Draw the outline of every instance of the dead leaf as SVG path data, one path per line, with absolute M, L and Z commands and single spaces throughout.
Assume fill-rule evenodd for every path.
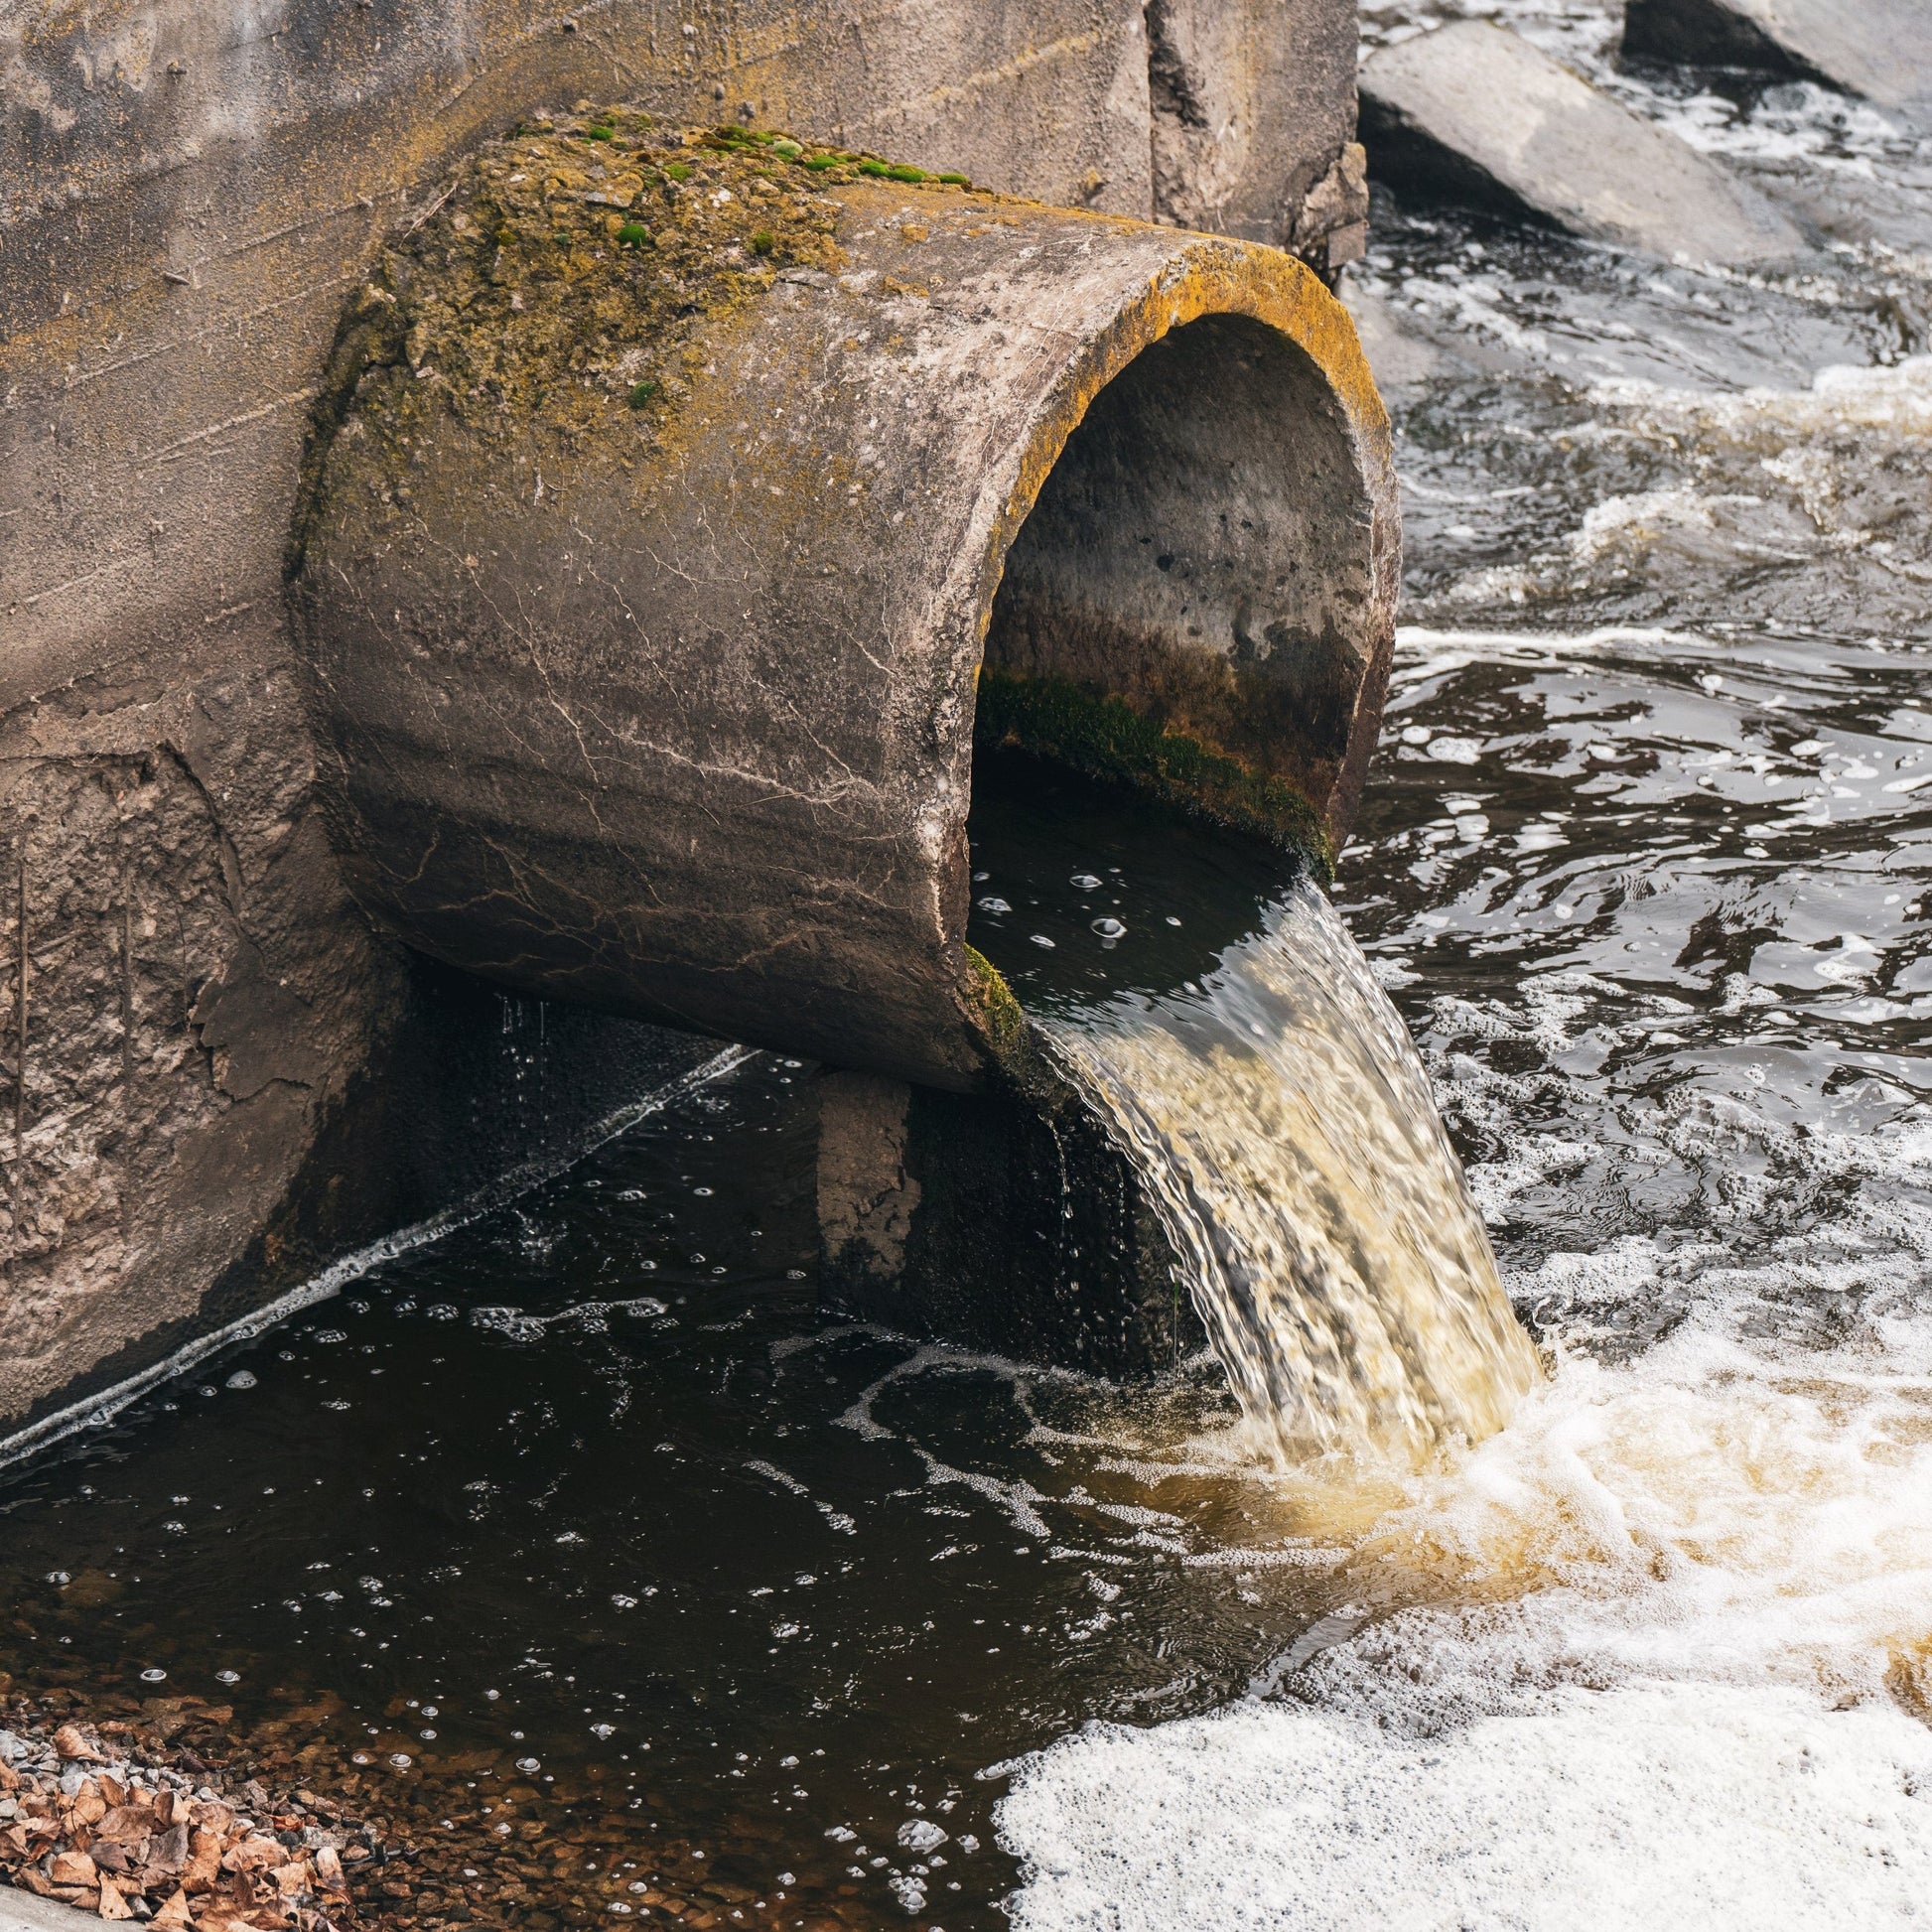
M 110 1920 L 124 1920 L 133 1918 L 134 1914 L 121 1891 L 111 1878 L 102 1878 L 100 1886 L 99 1902 L 97 1908 L 99 1917 Z
M 100 1754 L 87 1740 L 75 1725 L 69 1724 L 59 1727 L 54 1734 L 53 1743 L 55 1750 L 62 1758 L 73 1761 L 102 1762 Z
M 286 1899 L 302 1893 L 315 1891 L 317 1883 L 317 1872 L 306 1858 L 274 1868 L 270 1873 L 280 1894 Z
M 65 1851 L 55 1854 L 49 1869 L 49 1876 L 55 1885 L 93 1886 L 97 1883 L 97 1869 L 94 1860 L 84 1852 Z
M 173 1874 L 181 1872 L 187 1863 L 189 1853 L 189 1833 L 186 1823 L 178 1823 L 149 1838 L 145 1862 L 149 1867 Z
M 286 1858 L 286 1850 L 277 1840 L 252 1832 L 222 1855 L 221 1863 L 223 1869 L 240 1872 L 264 1869 L 282 1863 Z
M 192 1922 L 187 1892 L 178 1888 L 157 1910 L 152 1921 L 153 1925 L 168 1927 L 188 1927 Z
M 213 1830 L 203 1828 L 193 1832 L 190 1861 L 183 1877 L 184 1888 L 191 1892 L 209 1891 L 217 1883 L 221 1866 L 222 1837 Z

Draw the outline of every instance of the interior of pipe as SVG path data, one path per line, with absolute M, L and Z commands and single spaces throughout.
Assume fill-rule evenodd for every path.
M 1009 721 L 1041 690 L 1069 699 L 1055 715 L 1063 722 L 1086 702 L 1117 697 L 1164 736 L 1176 734 L 1317 802 L 1325 798 L 1347 747 L 1358 692 L 1371 655 L 1370 507 L 1340 409 L 1321 370 L 1295 342 L 1260 321 L 1222 314 L 1183 325 L 1151 345 L 1100 393 L 1067 443 L 1008 555 L 985 645 L 981 722 L 999 704 L 1009 740 L 1033 735 Z M 1061 757 L 1078 747 L 1035 745 Z

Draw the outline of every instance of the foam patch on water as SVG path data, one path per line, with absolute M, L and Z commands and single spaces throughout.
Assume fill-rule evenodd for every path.
M 1330 1648 L 1285 1660 L 1288 1698 L 1142 1731 L 1093 1726 L 1021 1763 L 1000 1827 L 1028 1872 L 1014 1915 L 1024 1932 L 1177 1932 L 1193 1925 L 1566 1928 L 1580 1911 L 1606 1927 L 1751 1928 L 1922 1922 L 1932 1909 L 1932 1139 L 1922 1122 L 1814 1150 L 1823 1170 L 1859 1169 L 1884 1183 L 1853 1196 L 1824 1246 L 1788 1239 L 1744 1258 L 1707 1249 L 1696 1308 L 1673 1333 L 1625 1363 L 1560 1348 L 1554 1373 L 1495 1438 L 1410 1484 L 1404 1500 L 1354 1536 L 1340 1582 L 1358 1594 L 1429 1600 L 1378 1622 L 1340 1619 Z M 1587 1304 L 1649 1294 L 1659 1255 L 1629 1240 L 1593 1257 L 1553 1257 L 1519 1291 Z M 1863 1316 L 1830 1348 L 1779 1339 L 1778 1308 L 1804 1295 L 1858 1297 Z
M 1932 1888 L 1932 1735 L 1893 1711 L 1824 1712 L 1795 1692 L 1671 1685 L 1567 1692 L 1533 1713 L 1480 1719 L 1448 1742 L 1390 1734 L 1363 1717 L 1259 1706 L 1144 1731 L 1094 1726 L 1031 1761 L 1002 1809 L 1002 1836 L 1025 1851 L 1033 1876 L 1012 1912 L 1018 1932 L 1174 1932 L 1180 1927 L 1318 1927 L 1331 1932 L 1481 1926 L 1569 1932 L 1583 1914 L 1597 1932 L 1922 1923 Z

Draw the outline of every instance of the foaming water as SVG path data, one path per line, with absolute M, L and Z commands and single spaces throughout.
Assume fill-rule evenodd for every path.
M 1216 1352 L 1258 1436 L 1288 1457 L 1376 1454 L 1414 1466 L 1450 1443 L 1479 1441 L 1500 1428 L 1537 1373 L 1533 1352 L 1504 1296 L 1488 1241 L 1441 1123 L 1425 1072 L 1400 1019 L 1321 893 L 1304 880 L 1272 906 L 1260 931 L 1229 947 L 1194 990 L 1153 998 L 1132 995 L 1046 1022 L 1063 1060 L 1100 1100 L 1145 1178 Z
M 1416 1036 L 1517 1307 L 1551 1369 L 1498 1434 L 1412 1478 L 1298 1495 L 1297 1527 L 1335 1557 L 1316 1617 L 1236 1704 L 1146 1727 L 1109 1719 L 1018 1763 L 1000 1829 L 1028 1869 L 1014 1912 L 1025 1932 L 1166 1932 L 1186 1925 L 1764 1928 L 1924 1923 L 1932 1890 L 1932 748 L 1926 291 L 1932 276 L 1932 142 L 1925 131 L 1821 87 L 1621 67 L 1616 7 L 1528 0 L 1379 0 L 1363 9 L 1366 40 L 1403 39 L 1453 14 L 1490 13 L 1793 207 L 1824 243 L 1804 264 L 1758 276 L 1627 256 L 1449 209 L 1377 206 L 1370 254 L 1344 288 L 1391 405 L 1404 489 L 1408 600 L 1381 759 L 1335 899 Z
M 1553 1377 L 1524 1400 L 1508 1427 L 1356 1533 L 1335 1585 L 1433 1598 L 1340 1637 L 1291 1678 L 1289 1698 L 1143 1730 L 1103 1725 L 1072 1735 L 1024 1764 L 1000 1821 L 1031 1866 L 1015 1922 L 1028 1932 L 1179 1927 L 1193 1910 L 1252 1925 L 1569 1925 L 1580 1910 L 1614 1928 L 1919 1924 L 1932 1870 L 1932 1332 L 1922 1278 L 1897 1281 L 1873 1227 L 1862 1285 L 1875 1290 L 1869 1330 L 1837 1346 L 1805 1352 L 1762 1332 L 1767 1273 L 1724 1269 L 1721 1249 L 1703 1257 L 1714 1291 L 1670 1337 L 1619 1363 L 1561 1345 Z M 1859 1151 L 1826 1145 L 1819 1166 L 1882 1171 L 1921 1199 L 1932 1178 L 1932 1131 L 1915 1126 Z M 1631 1248 L 1622 1255 L 1624 1288 L 1642 1295 L 1654 1260 Z
M 1503 1292 L 1493 1253 L 1407 1028 L 1325 896 L 1284 856 L 1172 822 L 1128 797 L 1013 756 L 981 756 L 973 827 L 977 901 L 971 933 L 1041 1027 L 1068 1078 L 1090 1098 L 1137 1170 L 1175 1256 L 1177 1272 L 1246 1417 L 1249 1449 L 1277 1462 L 1369 1460 L 1414 1469 L 1448 1447 L 1493 1434 L 1537 1375 L 1534 1352 Z

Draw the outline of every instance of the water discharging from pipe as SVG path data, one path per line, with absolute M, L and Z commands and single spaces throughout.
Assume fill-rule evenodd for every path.
M 1534 1353 L 1503 1293 L 1493 1255 L 1406 1028 L 1317 886 L 1269 854 L 1223 850 L 1221 841 L 1016 759 L 983 774 L 975 862 L 980 880 L 975 934 L 1039 1021 L 1063 1069 L 1095 1100 L 1144 1180 L 1194 1308 L 1262 1448 L 1296 1459 L 1341 1453 L 1417 1465 L 1443 1445 L 1493 1435 L 1537 1375 Z M 1191 877 L 1196 903 L 1170 910 L 1180 878 Z M 1219 878 L 1230 889 L 1201 897 L 1200 883 Z M 1127 867 L 1105 866 L 1100 851 L 1130 856 Z

